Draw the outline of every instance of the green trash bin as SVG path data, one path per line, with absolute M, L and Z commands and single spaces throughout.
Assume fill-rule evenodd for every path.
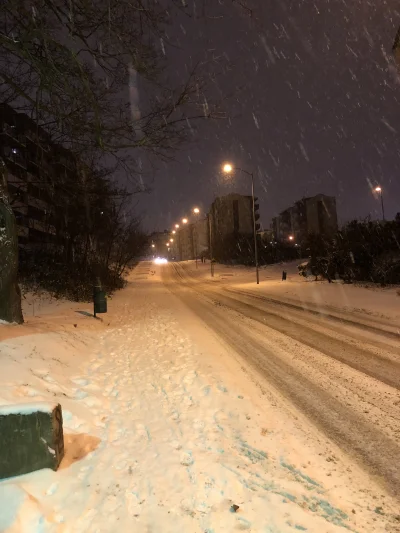
M 105 291 L 103 291 L 101 286 L 95 286 L 93 290 L 94 315 L 96 317 L 97 314 L 107 313 L 107 300 Z

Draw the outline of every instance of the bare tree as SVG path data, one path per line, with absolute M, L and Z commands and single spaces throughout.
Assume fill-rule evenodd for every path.
M 94 3 L 81 0 L 4 0 L 0 37 L 0 77 L 2 81 L 3 100 L 19 102 L 39 123 L 52 133 L 53 139 L 72 147 L 75 152 L 84 154 L 96 152 L 109 155 L 122 164 L 125 170 L 131 169 L 127 150 L 140 147 L 162 155 L 182 141 L 188 128 L 188 119 L 208 117 L 214 114 L 210 106 L 204 106 L 203 81 L 196 66 L 188 74 L 187 80 L 177 87 L 171 87 L 163 73 L 164 60 L 159 58 L 158 51 L 165 38 L 164 28 L 168 21 L 168 10 L 155 0 L 100 0 Z M 148 96 L 138 110 L 137 83 L 142 85 Z M 170 0 L 171 8 L 176 3 Z
M 13 212 L 8 200 L 7 183 L 7 170 L 2 159 L 0 157 L 0 274 L 0 319 L 9 322 L 23 323 L 23 319 L 21 307 L 21 296 L 17 282 L 18 260 L 18 246 L 15 219 Z
M 161 158 L 166 157 L 183 141 L 194 119 L 219 115 L 203 96 L 204 82 L 199 65 L 194 65 L 181 85 L 172 87 L 165 72 L 166 61 L 159 52 L 167 41 L 165 30 L 171 19 L 171 9 L 186 9 L 176 0 L 166 0 L 163 4 L 156 0 L 98 0 L 91 2 L 83 0 L 3 0 L 0 22 L 0 99 L 25 112 L 50 134 L 51 138 L 76 154 L 83 163 L 92 166 L 93 161 L 111 164 L 116 171 L 123 171 L 132 176 L 136 170 L 133 149 L 147 150 Z M 138 83 L 146 96 L 138 105 Z M 13 257 L 9 266 L 15 268 L 17 257 Z M 5 283 L 2 273 L 0 279 Z

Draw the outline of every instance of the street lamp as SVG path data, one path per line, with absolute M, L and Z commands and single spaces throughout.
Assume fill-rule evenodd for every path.
M 171 243 L 175 241 L 174 240 L 172 237 L 170 240 Z
M 173 229 L 172 234 L 176 234 L 176 231 L 174 230 Z
M 227 174 L 231 174 L 233 170 L 238 170 L 247 175 L 250 176 L 251 180 L 252 205 L 253 223 L 254 245 L 255 247 L 254 252 L 256 271 L 256 283 L 259 284 L 259 269 L 258 260 L 257 239 L 256 228 L 255 207 L 254 184 L 254 177 L 253 172 L 249 172 L 241 168 L 237 167 L 233 167 L 230 163 L 226 163 L 223 167 L 223 171 Z
M 381 187 L 380 186 L 376 186 L 374 190 L 375 190 L 375 192 L 379 193 L 381 201 L 382 216 L 382 220 L 385 221 L 384 205 L 383 198 L 383 192 Z
M 188 219 L 187 218 L 183 218 L 182 221 L 183 224 L 187 224 L 188 223 Z
M 195 231 L 195 258 L 196 270 L 198 267 L 198 239 L 197 226 L 194 227 Z M 198 207 L 194 207 L 193 209 L 193 213 L 196 217 L 197 216 L 200 214 L 200 210 Z
M 289 238 L 290 241 L 293 241 L 294 240 L 294 236 L 292 235 L 290 235 Z

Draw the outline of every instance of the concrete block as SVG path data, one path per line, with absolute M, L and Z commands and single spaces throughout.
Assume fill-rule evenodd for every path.
M 61 405 L 41 402 L 0 406 L 0 479 L 24 474 L 45 468 L 57 469 L 64 455 L 63 421 Z

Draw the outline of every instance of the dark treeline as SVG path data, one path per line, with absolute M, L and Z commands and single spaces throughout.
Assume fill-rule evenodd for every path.
M 351 221 L 329 238 L 321 235 L 311 234 L 301 243 L 296 243 L 258 240 L 258 249 L 259 261 L 261 265 L 290 261 L 307 257 L 309 261 L 304 263 L 300 269 L 300 273 L 304 275 L 309 274 L 329 280 L 341 279 L 348 283 L 357 282 L 367 282 L 378 283 L 383 285 L 400 283 L 400 212 L 393 221 L 380 222 L 368 220 L 362 221 Z M 227 238 L 215 239 L 213 254 L 218 262 L 248 265 L 254 265 L 254 249 L 253 236 L 250 234 L 237 237 L 233 235 Z
M 70 175 L 66 181 L 47 183 L 42 192 L 50 208 L 46 218 L 41 222 L 47 225 L 48 232 L 42 242 L 37 242 L 31 246 L 20 248 L 19 269 L 19 278 L 25 287 L 31 290 L 46 290 L 57 296 L 62 296 L 76 300 L 86 300 L 91 298 L 93 283 L 99 280 L 106 291 L 110 293 L 123 286 L 123 273 L 142 253 L 147 242 L 147 238 L 141 228 L 139 219 L 132 212 L 131 195 L 115 189 L 110 181 L 96 174 L 84 173 L 85 180 L 77 183 Z
M 305 244 L 305 251 L 310 258 L 308 269 L 312 275 L 324 277 L 330 281 L 334 279 L 341 279 L 348 283 L 355 282 L 369 282 L 378 283 L 383 285 L 400 283 L 400 214 L 398 214 L 394 221 L 381 222 L 365 221 L 353 221 L 344 226 L 332 239 L 327 239 L 317 235 L 310 235 Z

